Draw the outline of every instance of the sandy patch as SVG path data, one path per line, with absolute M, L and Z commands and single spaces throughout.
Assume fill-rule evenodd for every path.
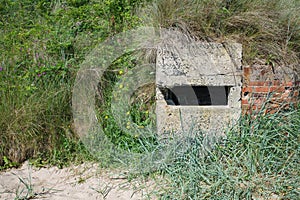
M 26 161 L 21 168 L 4 171 L 0 173 L 0 199 L 15 199 L 17 196 L 20 199 L 49 199 L 53 200 L 80 199 L 87 199 L 91 200 L 95 199 L 118 200 L 126 200 L 131 199 L 135 200 L 140 199 L 155 199 L 155 197 L 149 195 L 153 189 L 154 181 L 141 182 L 141 181 L 128 182 L 126 178 L 119 172 L 110 172 L 98 168 L 97 164 L 84 164 L 77 166 L 73 166 L 62 169 L 58 169 L 57 167 L 43 168 L 39 169 L 31 166 Z

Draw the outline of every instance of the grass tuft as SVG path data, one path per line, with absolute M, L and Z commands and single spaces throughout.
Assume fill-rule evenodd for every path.
M 155 145 L 156 147 L 147 157 L 146 153 L 140 163 L 136 162 L 131 173 L 131 177 L 148 177 L 152 175 L 158 177 L 157 183 L 161 188 L 152 192 L 158 194 L 160 199 L 274 199 L 298 199 L 300 186 L 299 171 L 300 153 L 299 148 L 300 134 L 300 114 L 299 110 L 291 110 L 271 115 L 258 115 L 256 119 L 249 115 L 241 118 L 238 125 L 229 131 L 225 137 L 216 139 L 210 135 L 204 135 L 200 132 L 186 133 L 184 137 L 172 138 L 167 143 L 160 141 Z
M 278 65 L 298 65 L 300 57 L 299 51 L 300 31 L 300 5 L 299 1 L 289 0 L 290 1 L 276 0 L 267 1 L 265 0 L 256 0 L 252 1 L 244 0 L 232 0 L 228 1 L 220 0 L 207 0 L 209 1 L 195 0 L 191 1 L 187 0 L 154 0 L 145 8 L 140 13 L 144 23 L 151 26 L 168 28 L 172 27 L 176 27 L 200 40 L 209 41 L 225 42 L 229 40 L 235 41 L 243 44 L 243 60 L 244 64 L 250 64 L 255 63 L 257 59 L 266 61 L 272 56 L 272 61 Z

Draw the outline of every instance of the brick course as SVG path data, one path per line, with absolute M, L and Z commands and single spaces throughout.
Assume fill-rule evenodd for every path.
M 243 68 L 243 76 L 242 99 L 242 114 L 251 114 L 259 112 L 262 110 L 265 113 L 274 113 L 281 109 L 286 109 L 292 106 L 296 106 L 299 99 L 300 82 L 297 77 L 293 70 L 286 68 L 279 68 L 275 70 L 272 66 L 264 65 L 256 65 L 252 66 L 248 66 Z

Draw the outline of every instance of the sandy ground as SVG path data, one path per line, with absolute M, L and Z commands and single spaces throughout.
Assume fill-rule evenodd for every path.
M 101 169 L 95 164 L 87 163 L 77 166 L 73 166 L 59 170 L 57 167 L 43 168 L 38 169 L 31 166 L 26 161 L 21 168 L 4 171 L 0 173 L 0 199 L 47 199 L 51 200 L 80 199 L 86 199 L 91 200 L 95 199 L 118 200 L 157 199 L 152 195 L 151 197 L 149 192 L 153 191 L 153 185 L 155 185 L 153 181 L 141 182 L 143 181 L 136 181 L 130 182 L 119 172 L 111 172 Z

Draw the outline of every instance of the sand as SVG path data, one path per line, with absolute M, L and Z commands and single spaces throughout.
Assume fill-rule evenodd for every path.
M 49 200 L 86 199 L 91 200 L 95 199 L 118 200 L 157 199 L 149 194 L 153 191 L 154 181 L 145 181 L 137 180 L 129 182 L 124 171 L 110 171 L 99 168 L 97 164 L 93 163 L 87 163 L 76 166 L 71 166 L 66 168 L 60 169 L 56 167 L 42 168 L 36 168 L 31 166 L 27 160 L 19 169 L 11 169 L 0 172 L 0 199 L 49 199 Z

